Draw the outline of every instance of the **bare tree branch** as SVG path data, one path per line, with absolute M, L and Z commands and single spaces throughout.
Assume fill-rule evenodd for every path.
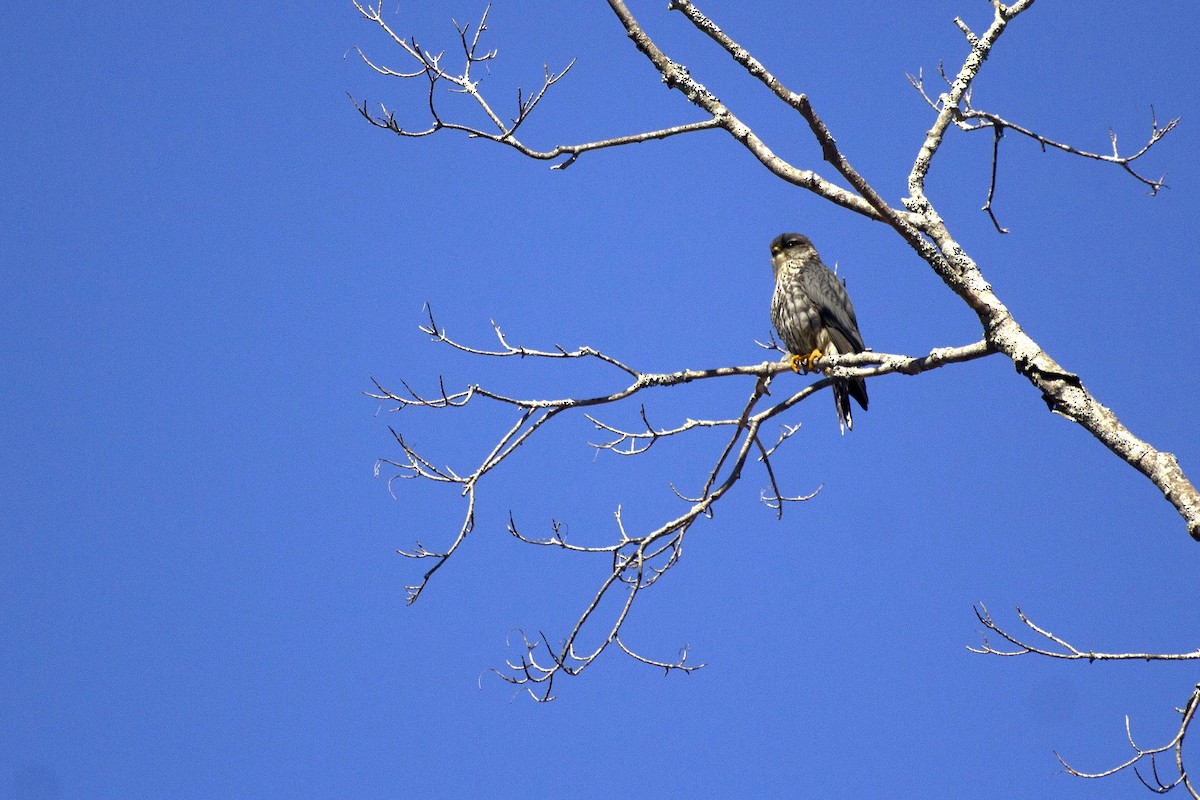
M 777 155 L 744 123 L 709 90 L 693 78 L 685 67 L 670 59 L 654 42 L 641 26 L 622 0 L 607 0 L 636 47 L 646 56 L 660 73 L 667 87 L 682 92 L 690 102 L 710 114 L 736 140 L 750 151 L 769 171 L 787 182 L 813 192 L 836 204 L 871 218 L 891 220 L 869 201 L 829 182 L 810 170 L 800 170 Z M 691 18 L 700 16 L 689 3 L 672 2 L 669 8 L 692 11 Z M 894 212 L 897 220 L 907 224 L 908 215 L 904 212 Z M 701 29 L 712 35 L 721 33 L 710 22 L 709 27 Z M 832 161 L 844 175 L 848 165 Z M 797 102 L 807 106 L 807 101 L 802 95 Z
M 838 148 L 837 143 L 829 129 L 816 113 L 805 95 L 796 93 L 787 88 L 756 59 L 730 38 L 711 20 L 704 15 L 688 0 L 670 0 L 668 9 L 680 11 L 700 30 L 720 45 L 751 75 L 762 82 L 780 99 L 795 110 L 804 118 L 821 147 L 823 158 L 837 169 L 869 204 L 876 214 L 868 214 L 884 221 L 914 240 L 919 239 L 919 220 L 913 219 L 904 211 L 893 209 L 854 168 Z M 610 5 L 624 7 L 620 0 L 610 0 Z M 629 25 L 623 17 L 622 21 L 629 30 Z M 698 102 L 689 95 L 690 101 Z
M 925 215 L 929 210 L 921 206 L 928 202 L 924 190 L 924 182 L 932 163 L 933 158 L 943 142 L 947 129 L 954 121 L 960 103 L 969 91 L 973 82 L 995 43 L 1005 30 L 1010 21 L 1033 5 L 1034 0 L 1019 0 L 1007 8 L 996 2 L 993 21 L 982 37 L 975 36 L 959 18 L 954 21 L 964 31 L 971 49 L 958 74 L 950 83 L 948 91 L 939 98 L 940 111 L 934 124 L 927 134 L 912 168 L 909 179 L 910 197 L 913 202 L 909 204 L 909 208 Z M 920 208 L 913 209 L 914 204 Z
M 612 405 L 649 389 L 675 386 L 702 380 L 753 378 L 753 390 L 738 414 L 728 419 L 688 419 L 672 428 L 654 428 L 641 406 L 640 416 L 646 430 L 627 431 L 585 413 L 588 420 L 611 439 L 593 446 L 625 456 L 639 455 L 659 440 L 700 428 L 728 430 L 728 436 L 693 497 L 674 490 L 688 508 L 651 531 L 630 535 L 621 519 L 619 507 L 615 517 L 619 535 L 614 542 L 592 546 L 566 541 L 562 523 L 552 520 L 550 537 L 538 538 L 523 533 L 510 513 L 507 530 L 521 542 L 574 552 L 607 555 L 611 565 L 570 634 L 559 647 L 550 647 L 543 636 L 538 642 L 525 641 L 525 650 L 501 677 L 527 689 L 541 701 L 553 698 L 553 680 L 560 673 L 578 675 L 613 642 L 640 661 L 668 670 L 690 671 L 699 667 L 634 654 L 619 638 L 637 593 L 649 587 L 679 561 L 686 533 L 700 516 L 711 517 L 715 505 L 740 479 L 752 451 L 763 465 L 771 489 L 760 494 L 765 505 L 781 516 L 784 504 L 812 499 L 817 492 L 792 496 L 782 491 L 770 460 L 780 446 L 800 429 L 798 425 L 786 426 L 773 446 L 767 449 L 761 439 L 762 426 L 814 394 L 831 386 L 834 378 L 879 376 L 894 373 L 914 375 L 947 365 L 984 357 L 992 352 L 983 341 L 960 347 L 939 348 L 922 357 L 867 352 L 818 360 L 815 365 L 828 373 L 783 399 L 764 404 L 775 376 L 792 370 L 787 361 L 769 361 L 754 365 L 680 370 L 669 373 L 644 373 L 613 357 L 588 347 L 536 349 L 510 343 L 498 326 L 492 323 L 500 349 L 486 349 L 465 345 L 451 338 L 429 312 L 429 322 L 419 328 L 435 343 L 479 357 L 600 361 L 627 376 L 627 382 L 606 394 L 582 397 L 517 398 L 476 385 L 450 393 L 439 378 L 437 394 L 420 394 L 405 382 L 403 394 L 383 389 L 378 382 L 371 398 L 396 403 L 394 410 L 421 408 L 438 410 L 461 409 L 481 400 L 516 408 L 517 416 L 474 470 L 464 476 L 415 451 L 397 431 L 393 433 L 405 459 L 379 461 L 400 470 L 394 478 L 417 478 L 457 486 L 468 501 L 464 520 L 448 549 L 436 553 L 419 544 L 403 556 L 436 560 L 418 584 L 408 587 L 410 603 L 417 599 L 437 570 L 452 557 L 475 526 L 475 499 L 479 482 L 555 416 L 566 411 Z M 624 592 L 624 601 L 615 619 L 605 625 L 606 634 L 591 651 L 578 651 L 581 636 L 592 629 L 593 616 L 606 597 Z M 546 655 L 539 658 L 538 647 L 546 646 Z
M 993 22 L 984 34 L 971 40 L 972 50 L 946 92 L 938 98 L 939 114 L 919 152 L 909 178 L 910 196 L 904 201 L 907 208 L 925 219 L 922 229 L 937 248 L 932 254 L 923 247 L 913 244 L 946 284 L 976 312 L 989 343 L 1012 360 L 1015 366 L 1040 392 L 1050 410 L 1082 426 L 1115 454 L 1148 477 L 1183 517 L 1190 535 L 1200 542 L 1200 493 L 1180 468 L 1174 454 L 1159 451 L 1130 432 L 1109 408 L 1105 407 L 1085 388 L 1079 376 L 1063 368 L 1026 333 L 995 294 L 977 266 L 951 234 L 924 191 L 925 178 L 949 126 L 963 113 L 959 110 L 993 45 L 1013 18 L 1032 6 L 1032 0 L 1022 0 L 1006 7 L 996 2 Z
M 568 166 L 581 152 L 717 127 L 726 130 L 776 176 L 851 210 L 888 223 L 978 315 L 989 345 L 1010 358 L 1018 370 L 1040 391 L 1049 409 L 1082 426 L 1114 453 L 1148 477 L 1181 514 L 1191 535 L 1200 541 L 1200 493 L 1180 468 L 1174 455 L 1157 449 L 1133 434 L 1085 388 L 1079 376 L 1061 367 L 1025 332 L 994 293 L 977 266 L 950 233 L 925 192 L 925 178 L 950 126 L 994 129 L 992 175 L 985 209 L 999 232 L 1004 232 L 992 209 L 1000 134 L 1010 129 L 1067 153 L 1119 165 L 1156 191 L 1164 184 L 1136 173 L 1131 165 L 1175 127 L 1176 119 L 1159 129 L 1155 118 L 1149 143 L 1131 156 L 1119 156 L 1115 146 L 1111 156 L 1086 151 L 1052 139 L 970 105 L 971 87 L 989 53 L 1012 20 L 1033 6 L 1033 0 L 1019 0 L 1007 6 L 993 1 L 994 17 L 987 30 L 977 36 L 962 20 L 955 20 L 971 48 L 962 66 L 935 102 L 917 80 L 913 82 L 938 115 L 913 162 L 904 210 L 893 209 L 843 155 L 834 137 L 803 94 L 794 93 L 687 0 L 671 0 L 669 8 L 678 11 L 805 119 L 828 161 L 851 183 L 857 195 L 833 184 L 809 170 L 800 170 L 777 156 L 745 123 L 653 42 L 622 0 L 607 0 L 631 40 L 659 71 L 668 88 L 677 89 L 709 116 L 706 120 L 630 136 L 536 151 L 520 143 L 513 134 L 553 84 L 566 73 L 546 70 L 542 87 L 529 98 L 519 95 L 518 116 L 511 124 L 503 122 L 482 94 L 471 74 L 471 65 L 495 58 L 495 51 L 479 52 L 480 35 L 486 28 L 486 11 L 471 36 L 467 27 L 457 26 L 465 66 L 454 74 L 441 66 L 442 57 L 421 49 L 413 39 L 404 40 L 383 20 L 380 6 L 357 5 L 360 14 L 380 27 L 420 68 L 410 73 L 382 67 L 362 56 L 367 65 L 388 77 L 427 77 L 432 127 L 418 132 L 405 132 L 386 108 L 381 116 L 371 114 L 365 104 L 357 107 L 368 121 L 402 135 L 424 136 L 446 127 L 511 146 L 530 157 L 546 159 L 569 157 L 558 166 Z M 436 109 L 435 86 L 441 80 L 474 99 L 495 130 L 442 121 Z
M 1178 710 L 1182 717 L 1180 726 L 1175 736 L 1165 745 L 1155 748 L 1144 748 L 1136 744 L 1131 731 L 1129 717 L 1125 721 L 1127 739 L 1135 754 L 1130 759 L 1107 770 L 1091 773 L 1081 771 L 1071 766 L 1058 752 L 1054 754 L 1068 773 L 1077 777 L 1089 779 L 1106 778 L 1131 768 L 1144 787 L 1160 794 L 1182 784 L 1195 800 L 1200 800 L 1186 770 L 1183 759 L 1183 741 L 1200 703 L 1200 684 L 1197 685 L 1185 707 Z M 1101 661 L 1189 661 L 1200 660 L 1200 649 L 1186 653 L 1107 653 L 1082 650 L 1031 621 L 1018 607 L 1016 611 L 1021 621 L 1029 630 L 1050 644 L 1037 644 L 1031 643 L 1004 629 L 995 622 L 984 605 L 980 602 L 974 609 L 977 618 L 987 629 L 997 634 L 1016 649 L 996 649 L 984 633 L 981 647 L 967 647 L 970 652 L 1007 657 L 1037 655 L 1060 660 L 1085 660 L 1090 663 Z M 1160 777 L 1156 757 L 1168 752 L 1173 752 L 1177 777 L 1167 784 Z M 1138 769 L 1138 764 L 1146 759 L 1150 762 L 1153 785 Z
M 1118 151 L 1116 134 L 1110 129 L 1109 133 L 1112 149 L 1110 156 L 1080 149 L 1068 144 L 1056 141 L 1022 126 L 1008 121 L 995 114 L 970 108 L 969 98 L 964 98 L 964 107 L 956 118 L 956 122 L 962 130 L 969 131 L 992 129 L 998 140 L 1005 130 L 1010 130 L 1037 141 L 1044 150 L 1048 147 L 1081 157 L 1117 165 L 1149 188 L 1152 195 L 1165 187 L 1165 176 L 1158 179 L 1148 178 L 1137 172 L 1131 164 L 1143 156 L 1179 123 L 1179 118 L 1170 119 L 1161 129 L 1152 109 L 1151 114 L 1152 131 L 1148 141 L 1137 151 L 1131 155 L 1121 156 Z M 977 124 L 969 124 L 966 120 L 978 120 Z
M 413 38 L 406 40 L 397 34 L 382 17 L 382 0 L 372 5 L 355 1 L 355 5 L 361 15 L 382 29 L 417 66 L 412 72 L 397 71 L 377 64 L 358 49 L 359 56 L 371 69 L 384 76 L 404 79 L 427 78 L 428 84 L 427 104 L 432 119 L 428 127 L 417 130 L 406 129 L 397 121 L 395 112 L 382 105 L 378 113 L 371 111 L 367 102 L 351 99 L 358 111 L 371 124 L 403 137 L 420 138 L 446 129 L 511 147 L 527 157 L 538 160 L 554 160 L 567 157 L 551 168 L 564 169 L 571 165 L 585 152 L 660 139 L 719 127 L 716 119 L 708 119 L 635 134 L 576 144 L 557 145 L 549 150 L 538 150 L 527 145 L 516 137 L 517 131 L 531 115 L 550 89 L 569 72 L 575 61 L 556 73 L 544 65 L 542 85 L 530 95 L 517 90 L 517 116 L 506 123 L 494 109 L 479 89 L 480 81 L 472 77 L 471 66 L 496 58 L 496 50 L 479 52 L 480 37 L 485 30 L 490 4 L 485 10 L 473 34 L 468 38 L 471 28 L 454 23 L 459 35 L 463 58 L 461 71 L 449 72 L 442 64 L 444 51 L 435 55 L 421 48 Z M 490 124 L 489 128 L 445 120 L 438 108 L 438 82 L 445 82 L 449 93 L 466 95 L 472 98 Z
M 988 191 L 986 200 L 982 210 L 986 211 L 998 233 L 1008 234 L 1009 230 L 1001 226 L 991 206 L 994 198 L 998 166 L 1000 141 L 1003 136 L 1003 127 L 996 127 L 992 130 L 994 134 L 991 171 Z
M 1027 618 L 1018 606 L 1016 611 L 1022 623 L 1037 635 L 1056 645 L 1058 649 L 1049 649 L 1044 645 L 1030 644 L 1001 628 L 993 619 L 985 606 L 981 602 L 973 609 L 980 623 L 1017 648 L 1016 650 L 996 650 L 984 634 L 982 647 L 967 647 L 971 652 L 1011 657 L 1032 654 L 1063 660 L 1085 660 L 1089 662 L 1119 660 L 1164 661 L 1200 660 L 1200 649 L 1187 653 L 1103 653 L 1092 651 L 1081 651 L 1061 638 L 1040 627 Z
M 996 220 L 991 208 L 996 186 L 999 143 L 1006 130 L 1011 130 L 1039 143 L 1044 151 L 1051 148 L 1080 157 L 1117 165 L 1149 188 L 1151 196 L 1166 187 L 1165 176 L 1155 179 L 1144 176 L 1133 168 L 1133 163 L 1148 153 L 1151 149 L 1177 126 L 1181 118 L 1171 119 L 1161 128 L 1152 107 L 1151 112 L 1151 133 L 1145 144 L 1131 155 L 1121 156 L 1118 150 L 1116 133 L 1109 129 L 1109 136 L 1112 149 L 1112 154 L 1095 153 L 1056 140 L 1005 119 L 996 114 L 973 108 L 969 91 L 963 95 L 960 106 L 952 109 L 952 118 L 955 125 L 963 131 L 991 130 L 994 136 L 991 175 L 987 200 L 983 208 L 991 217 L 999 232 L 1007 233 Z M 934 100 L 925 89 L 922 75 L 919 71 L 917 76 L 907 75 L 909 82 L 935 111 L 941 112 L 944 96 Z
M 1154 748 L 1144 748 L 1136 744 L 1131 731 L 1129 719 L 1126 715 L 1125 723 L 1127 739 L 1135 755 L 1119 765 L 1103 771 L 1091 773 L 1078 770 L 1070 765 L 1058 752 L 1054 754 L 1068 773 L 1076 777 L 1091 779 L 1106 778 L 1131 768 L 1140 782 L 1149 790 L 1162 794 L 1182 784 L 1193 800 L 1200 800 L 1200 796 L 1188 773 L 1184 762 L 1183 751 L 1184 739 L 1200 705 L 1200 684 L 1197 684 L 1184 707 L 1176 709 L 1181 715 L 1181 721 L 1177 733 L 1167 744 Z M 1156 757 L 1171 752 L 1178 777 L 1166 784 L 1160 777 Z M 1138 764 L 1149 759 L 1154 783 L 1150 783 L 1138 769 Z

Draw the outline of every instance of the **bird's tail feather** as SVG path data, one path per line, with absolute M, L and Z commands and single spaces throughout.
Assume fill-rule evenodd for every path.
M 833 392 L 840 430 L 843 435 L 847 429 L 853 429 L 853 422 L 851 408 L 849 400 L 849 386 L 847 381 L 839 380 L 833 383 Z
M 860 378 L 846 380 L 835 380 L 833 384 L 834 399 L 841 432 L 843 436 L 847 429 L 853 430 L 853 423 L 850 399 L 852 396 L 865 411 L 868 406 L 868 399 L 864 380 Z
M 863 410 L 867 410 L 868 406 L 868 398 L 864 379 L 861 378 L 849 379 L 847 388 L 850 395 L 856 400 Z

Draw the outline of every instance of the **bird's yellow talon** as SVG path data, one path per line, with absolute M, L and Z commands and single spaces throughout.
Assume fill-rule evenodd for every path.
M 811 353 L 804 355 L 791 355 L 788 360 L 793 371 L 799 374 L 812 371 L 814 361 L 823 357 L 823 353 L 818 349 L 814 348 Z

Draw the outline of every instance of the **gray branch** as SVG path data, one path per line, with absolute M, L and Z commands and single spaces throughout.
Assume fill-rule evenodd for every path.
M 382 0 L 365 5 L 355 0 L 355 6 L 363 17 L 375 24 L 415 63 L 413 72 L 394 70 L 376 63 L 360 49 L 355 49 L 364 63 L 374 71 L 387 77 L 406 79 L 426 78 L 428 85 L 427 103 L 431 119 L 427 126 L 413 130 L 403 127 L 392 110 L 381 104 L 378 111 L 372 111 L 368 102 L 351 99 L 358 111 L 370 124 L 407 138 L 421 138 L 444 130 L 461 132 L 472 138 L 480 138 L 510 147 L 530 158 L 538 160 L 560 160 L 551 169 L 564 169 L 572 165 L 581 154 L 591 151 L 661 139 L 719 127 L 718 120 L 711 118 L 640 133 L 575 144 L 563 144 L 543 151 L 529 146 L 516 137 L 518 130 L 531 115 L 550 89 L 569 72 L 575 61 L 556 73 L 544 65 L 542 85 L 529 96 L 517 89 L 517 116 L 506 123 L 480 91 L 480 81 L 471 75 L 472 65 L 496 58 L 496 51 L 479 52 L 479 44 L 491 5 L 485 10 L 472 36 L 469 27 L 456 24 L 462 52 L 462 68 L 455 73 L 443 66 L 444 51 L 435 55 L 421 48 L 414 38 L 405 39 L 396 33 L 382 17 Z M 487 120 L 486 126 L 446 120 L 439 108 L 439 85 L 444 83 L 449 94 L 464 94 L 472 98 Z
M 1200 800 L 1188 774 L 1183 758 L 1183 742 L 1200 702 L 1200 684 L 1198 684 L 1184 708 L 1177 709 L 1182 717 L 1177 734 L 1166 744 L 1156 748 L 1143 748 L 1136 743 L 1131 731 L 1129 717 L 1125 718 L 1126 734 L 1134 755 L 1122 764 L 1099 772 L 1084 772 L 1073 767 L 1058 752 L 1054 754 L 1068 773 L 1076 777 L 1091 779 L 1105 778 L 1130 769 L 1147 789 L 1162 794 L 1182 784 L 1195 800 Z M 1006 657 L 1037 655 L 1054 659 L 1093 662 L 1104 661 L 1200 661 L 1200 649 L 1185 653 L 1155 653 L 1141 652 L 1107 653 L 1077 648 L 1061 637 L 1032 622 L 1020 609 L 1016 609 L 1019 618 L 1027 629 L 1049 644 L 1033 643 L 1008 631 L 995 622 L 984 605 L 980 602 L 975 609 L 976 617 L 986 629 L 995 633 L 1015 649 L 998 649 L 990 643 L 987 635 L 983 634 L 981 647 L 967 647 L 971 652 Z M 1158 757 L 1169 752 L 1174 756 L 1175 777 L 1168 783 L 1163 780 L 1158 769 Z M 1138 767 L 1148 761 L 1152 783 Z
M 1167 744 L 1153 748 L 1144 748 L 1136 743 L 1132 734 L 1129 717 L 1126 715 L 1125 723 L 1127 740 L 1134 753 L 1130 759 L 1114 767 L 1098 772 L 1089 773 L 1074 768 L 1056 751 L 1055 756 L 1070 775 L 1086 779 L 1099 779 L 1109 777 L 1129 769 L 1133 770 L 1139 781 L 1149 790 L 1161 795 L 1181 784 L 1194 800 L 1200 800 L 1200 793 L 1189 775 L 1184 761 L 1183 750 L 1184 739 L 1200 705 L 1200 684 L 1196 684 L 1187 704 L 1175 710 L 1181 715 L 1180 725 L 1174 737 Z M 1166 783 L 1159 774 L 1158 757 L 1169 753 L 1177 776 Z M 1149 761 L 1152 783 L 1138 767 Z
M 481 481 L 560 413 L 612 405 L 646 391 L 710 380 L 744 380 L 753 384 L 746 403 L 729 419 L 689 419 L 670 427 L 654 427 L 642 408 L 643 430 L 626 431 L 600 420 L 593 412 L 584 416 L 612 439 L 594 446 L 625 456 L 639 455 L 661 438 L 683 435 L 698 428 L 727 430 L 725 442 L 702 477 L 695 492 L 687 495 L 670 485 L 686 509 L 651 530 L 630 534 L 616 510 L 616 540 L 598 544 L 567 542 L 564 525 L 552 519 L 549 537 L 525 534 L 510 512 L 508 532 L 522 543 L 608 557 L 609 567 L 568 636 L 555 648 L 542 636 L 532 640 L 523 637 L 523 651 L 499 676 L 528 690 L 537 700 L 552 700 L 554 679 L 560 674 L 577 675 L 614 643 L 637 660 L 670 671 L 687 672 L 702 667 L 685 663 L 686 648 L 678 661 L 668 662 L 636 653 L 621 639 L 621 631 L 638 593 L 650 587 L 679 561 L 687 532 L 700 517 L 711 517 L 715 506 L 741 480 L 752 453 L 763 468 L 770 488 L 759 495 L 766 506 L 781 517 L 784 505 L 813 499 L 819 490 L 795 495 L 782 492 L 770 459 L 799 429 L 799 425 L 786 426 L 770 449 L 762 443 L 762 426 L 830 385 L 835 377 L 877 377 L 890 374 L 912 375 L 989 355 L 992 350 L 982 341 L 959 347 L 938 348 L 921 357 L 868 352 L 816 360 L 814 367 L 826 373 L 785 398 L 768 401 L 772 381 L 779 373 L 792 371 L 788 361 L 767 361 L 757 364 L 678 370 L 666 373 L 643 372 L 618 359 L 590 347 L 537 349 L 511 343 L 496 323 L 492 323 L 498 346 L 490 349 L 459 343 L 429 314 L 429 323 L 420 327 L 433 343 L 479 357 L 588 361 L 606 365 L 625 380 L 606 394 L 583 396 L 561 393 L 553 397 L 520 398 L 477 385 L 449 392 L 440 378 L 435 392 L 418 392 L 403 380 L 404 392 L 386 390 L 379 382 L 369 396 L 395 405 L 392 410 L 427 409 L 445 412 L 484 402 L 512 408 L 517 416 L 498 438 L 487 455 L 468 472 L 441 465 L 413 448 L 398 431 L 392 431 L 404 458 L 379 460 L 376 471 L 388 465 L 398 471 L 391 479 L 420 479 L 456 487 L 466 501 L 464 517 L 448 548 L 435 552 L 418 543 L 400 554 L 413 559 L 433 559 L 433 566 L 408 590 L 410 604 L 418 598 L 436 572 L 455 554 L 475 525 L 476 495 Z M 612 593 L 624 593 L 624 603 L 614 619 L 604 622 L 593 618 L 602 601 Z M 581 639 L 599 626 L 603 634 L 596 646 L 581 651 Z
M 980 602 L 974 610 L 979 621 L 989 630 L 997 634 L 1016 649 L 1012 650 L 999 650 L 993 647 L 985 633 L 981 647 L 967 647 L 971 652 L 1009 657 L 1027 655 L 1037 655 L 1064 660 L 1085 660 L 1089 662 L 1118 660 L 1169 661 L 1200 660 L 1200 649 L 1186 653 L 1108 653 L 1080 650 L 1059 637 L 1034 623 L 1017 607 L 1016 611 L 1021 622 L 1035 634 L 1051 643 L 1056 648 L 1052 649 L 1047 645 L 1031 644 L 1002 628 L 995 622 L 984 605 Z

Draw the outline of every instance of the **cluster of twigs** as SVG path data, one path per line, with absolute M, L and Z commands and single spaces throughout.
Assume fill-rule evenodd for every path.
M 997 114 L 974 108 L 970 89 L 963 94 L 960 104 L 950 108 L 954 124 L 963 131 L 992 130 L 993 142 L 989 186 L 985 202 L 981 210 L 986 211 L 998 233 L 1006 234 L 1010 231 L 1001 225 L 992 206 L 996 189 L 1000 141 L 1008 130 L 1036 141 L 1044 153 L 1049 147 L 1076 156 L 1117 165 L 1148 188 L 1152 196 L 1165 187 L 1165 174 L 1156 179 L 1141 174 L 1134 167 L 1134 163 L 1149 152 L 1151 148 L 1176 127 L 1180 118 L 1173 118 L 1160 128 L 1155 112 L 1151 108 L 1151 134 L 1145 144 L 1136 152 L 1123 156 L 1119 153 L 1116 131 L 1109 130 L 1111 154 L 1091 152 L 1048 137 L 1021 125 L 1007 120 Z M 935 99 L 926 91 L 922 70 L 917 75 L 907 74 L 908 80 L 935 112 L 941 112 L 945 95 Z M 945 72 L 943 66 L 939 63 L 938 72 L 945 86 L 952 87 L 952 82 Z M 955 20 L 961 29 L 966 26 L 961 20 Z M 967 28 L 968 38 L 974 37 Z
M 1197 684 L 1185 705 L 1175 710 L 1181 715 L 1179 728 L 1170 741 L 1160 747 L 1146 748 L 1137 744 L 1132 734 L 1129 716 L 1125 718 L 1126 737 L 1135 755 L 1119 765 L 1099 772 L 1085 772 L 1074 768 L 1056 751 L 1055 755 L 1069 775 L 1087 779 L 1102 779 L 1131 769 L 1145 787 L 1157 793 L 1163 793 L 1181 784 L 1195 800 L 1200 800 L 1200 796 L 1186 769 L 1183 746 L 1186 735 L 1200 705 L 1200 684 Z M 1081 650 L 1030 620 L 1019 607 L 1016 612 L 1021 622 L 1031 631 L 1049 644 L 1032 643 L 1009 632 L 996 622 L 981 602 L 975 609 L 976 616 L 984 627 L 998 635 L 1016 649 L 996 649 L 984 633 L 980 647 L 968 647 L 972 652 L 1006 657 L 1033 655 L 1056 659 L 1093 662 L 1102 661 L 1184 661 L 1200 660 L 1200 649 L 1186 653 L 1110 653 Z M 1158 764 L 1159 757 L 1169 753 L 1173 758 L 1176 774 L 1168 783 L 1161 777 Z M 1153 784 L 1138 767 L 1149 761 Z
M 378 113 L 372 111 L 366 101 L 354 101 L 359 113 L 371 124 L 407 138 L 420 138 L 445 130 L 460 131 L 473 138 L 484 139 L 511 147 L 527 157 L 540 160 L 564 159 L 553 165 L 552 169 L 567 169 L 585 152 L 669 137 L 716 127 L 716 122 L 709 120 L 580 144 L 560 145 L 544 151 L 527 146 L 516 135 L 550 88 L 565 76 L 575 64 L 574 59 L 557 73 L 544 64 L 542 85 L 529 95 L 518 87 L 516 116 L 504 119 L 481 93 L 478 79 L 471 74 L 474 65 L 493 60 L 497 54 L 495 50 L 480 51 L 480 38 L 486 27 L 489 5 L 471 35 L 470 27 L 455 23 L 464 59 L 462 69 L 456 72 L 448 71 L 443 67 L 444 50 L 435 53 L 423 49 L 414 38 L 405 39 L 397 34 L 382 17 L 382 0 L 371 6 L 355 1 L 355 5 L 362 16 L 376 24 L 414 61 L 417 68 L 410 72 L 395 70 L 376 63 L 358 48 L 357 53 L 371 69 L 384 76 L 402 78 L 425 78 L 428 82 L 427 102 L 431 120 L 428 126 L 415 130 L 406 129 L 397 121 L 395 113 L 382 104 Z M 438 90 L 443 82 L 450 93 L 466 95 L 472 99 L 489 122 L 486 127 L 445 120 L 438 107 Z
M 686 664 L 686 648 L 677 661 L 666 662 L 637 654 L 620 639 L 621 630 L 639 593 L 653 584 L 679 560 L 686 534 L 700 517 L 712 515 L 713 507 L 738 483 L 751 456 L 763 466 L 770 488 L 761 492 L 761 500 L 781 517 L 785 504 L 810 500 L 815 493 L 792 495 L 782 491 L 771 463 L 772 456 L 799 428 L 785 423 L 776 439 L 764 439 L 763 426 L 814 394 L 831 385 L 833 378 L 878 376 L 891 373 L 914 374 L 990 354 L 985 341 L 959 347 L 938 349 L 921 358 L 868 352 L 817 361 L 829 374 L 778 400 L 769 396 L 773 377 L 791 368 L 786 361 L 772 360 L 753 365 L 681 370 L 670 373 L 644 373 L 613 357 L 590 348 L 538 350 L 510 343 L 501 329 L 492 323 L 499 347 L 489 350 L 466 345 L 451 339 L 429 311 L 429 322 L 420 329 L 436 342 L 479 357 L 596 360 L 622 374 L 624 381 L 614 391 L 596 396 L 523 399 L 475 385 L 451 393 L 440 380 L 435 394 L 420 393 L 403 381 L 404 392 L 389 391 L 377 382 L 373 398 L 395 404 L 394 409 L 460 409 L 475 401 L 491 402 L 513 409 L 516 418 L 472 472 L 462 475 L 415 450 L 398 431 L 392 430 L 404 458 L 382 460 L 379 465 L 397 469 L 396 477 L 417 478 L 455 486 L 466 499 L 465 517 L 448 549 L 432 551 L 419 544 L 400 553 L 410 558 L 433 560 L 419 583 L 408 587 L 410 604 L 420 596 L 435 573 L 453 556 L 476 525 L 476 496 L 480 482 L 557 415 L 580 411 L 606 438 L 592 446 L 623 456 L 638 456 L 660 440 L 701 429 L 723 429 L 729 432 L 695 494 L 685 494 L 671 485 L 684 510 L 648 532 L 629 532 L 616 511 L 617 539 L 608 545 L 586 546 L 566 541 L 557 523 L 547 538 L 524 535 L 510 515 L 507 531 L 524 543 L 575 552 L 610 556 L 610 566 L 574 626 L 559 646 L 552 648 L 545 636 L 525 641 L 525 653 L 500 676 L 529 690 L 539 700 L 551 700 L 554 677 L 560 672 L 574 676 L 593 662 L 612 643 L 638 661 L 667 670 L 691 671 L 699 667 Z M 601 421 L 591 410 L 625 401 L 642 392 L 700 381 L 725 379 L 747 380 L 753 385 L 737 415 L 726 419 L 689 419 L 671 428 L 652 426 L 641 406 L 643 428 L 630 430 Z M 596 611 L 609 594 L 624 592 L 624 601 L 614 619 L 602 623 L 596 620 Z M 578 651 L 580 636 L 591 622 L 607 631 L 593 650 Z M 546 658 L 537 660 L 538 646 L 545 646 Z

